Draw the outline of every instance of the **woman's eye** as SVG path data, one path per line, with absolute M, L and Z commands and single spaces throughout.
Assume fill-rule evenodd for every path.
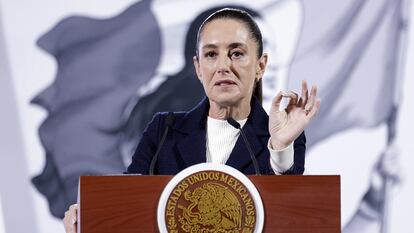
M 232 58 L 239 58 L 243 56 L 244 54 L 243 53 L 239 51 L 234 51 L 236 52 L 232 52 L 231 55 Z
M 210 58 L 214 58 L 216 55 L 216 53 L 212 51 L 208 52 L 206 52 L 205 55 L 205 57 Z

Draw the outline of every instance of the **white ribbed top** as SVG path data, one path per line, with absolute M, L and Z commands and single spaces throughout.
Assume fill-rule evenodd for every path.
M 221 164 L 225 164 L 229 157 L 240 134 L 240 130 L 235 128 L 231 125 L 225 120 L 220 120 L 208 117 L 207 122 L 206 145 L 206 156 L 207 162 L 209 162 Z M 237 121 L 242 128 L 247 121 L 247 118 L 243 120 Z

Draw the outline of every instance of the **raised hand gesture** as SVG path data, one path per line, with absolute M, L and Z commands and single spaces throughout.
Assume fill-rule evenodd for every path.
M 269 116 L 269 131 L 271 138 L 271 145 L 276 151 L 287 147 L 299 136 L 310 122 L 320 108 L 320 99 L 317 98 L 317 87 L 313 86 L 309 95 L 306 81 L 302 81 L 302 91 L 300 99 L 294 91 L 284 92 L 279 92 L 273 100 Z M 283 97 L 290 98 L 288 105 L 285 109 L 280 109 L 280 105 Z

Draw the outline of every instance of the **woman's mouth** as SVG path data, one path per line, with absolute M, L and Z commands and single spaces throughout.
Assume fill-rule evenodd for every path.
M 217 86 L 223 86 L 236 85 L 236 82 L 235 82 L 231 80 L 221 80 L 219 81 L 218 81 L 214 84 Z

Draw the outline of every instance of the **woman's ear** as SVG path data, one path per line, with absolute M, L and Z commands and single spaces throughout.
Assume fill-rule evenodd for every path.
M 194 56 L 193 59 L 193 65 L 194 65 L 197 76 L 200 81 L 201 82 L 202 82 L 202 78 L 200 70 L 200 65 L 199 60 L 197 56 Z
M 263 53 L 261 57 L 259 58 L 256 69 L 256 81 L 258 81 L 262 78 L 265 71 L 268 59 L 268 55 L 267 53 Z

